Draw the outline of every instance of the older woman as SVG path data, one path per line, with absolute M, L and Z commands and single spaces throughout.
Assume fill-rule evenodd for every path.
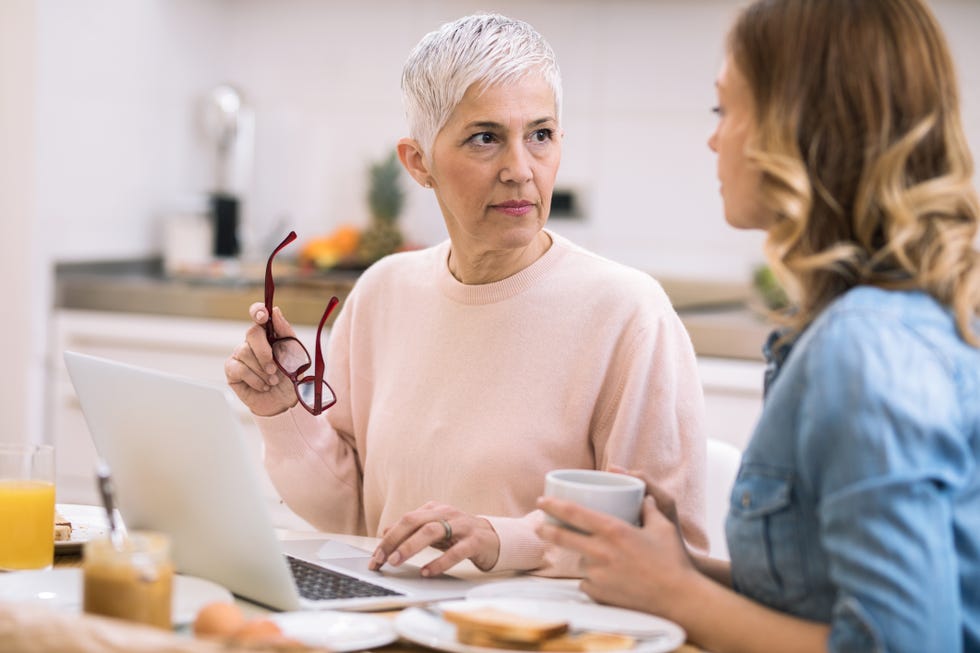
M 542 524 L 540 534 L 585 556 L 583 589 L 597 599 L 663 614 L 684 626 L 692 639 L 713 651 L 980 651 L 980 305 L 980 255 L 975 248 L 980 212 L 971 180 L 973 169 L 960 121 L 957 87 L 950 55 L 938 24 L 922 0 L 763 0 L 746 8 L 730 33 L 727 59 L 717 79 L 719 123 L 708 144 L 717 154 L 726 218 L 732 226 L 767 230 L 769 258 L 799 299 L 786 328 L 770 342 L 766 402 L 734 487 L 726 528 L 731 565 L 687 555 L 671 525 L 648 500 L 644 529 L 630 529 L 566 503 L 543 498 L 541 505 L 555 516 L 595 533 L 589 538 Z
M 402 86 L 412 136 L 398 142 L 398 156 L 414 180 L 435 193 L 450 239 L 428 250 L 392 255 L 366 270 L 347 299 L 330 335 L 327 378 L 339 401 L 319 419 L 304 410 L 274 364 L 263 325 L 268 317 L 262 303 L 251 307 L 255 324 L 225 366 L 228 382 L 255 415 L 265 437 L 267 471 L 288 505 L 316 527 L 329 531 L 384 535 L 374 563 L 398 564 L 429 544 L 446 550 L 422 570 L 435 575 L 468 557 L 481 569 L 533 570 L 551 575 L 577 575 L 573 557 L 547 546 L 533 531 L 541 516 L 534 508 L 547 470 L 563 467 L 607 469 L 614 464 L 643 469 L 678 505 L 683 533 L 693 546 L 704 547 L 703 513 L 705 447 L 701 431 L 702 397 L 690 340 L 660 286 L 646 274 L 605 260 L 544 229 L 561 154 L 560 79 L 552 49 L 528 24 L 496 15 L 474 15 L 452 22 L 422 38 L 405 65 Z M 277 309 L 271 318 L 278 335 L 293 332 Z

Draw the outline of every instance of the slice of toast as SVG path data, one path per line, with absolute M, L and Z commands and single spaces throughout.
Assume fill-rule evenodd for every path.
M 472 640 L 488 638 L 502 644 L 526 645 L 539 643 L 567 632 L 569 624 L 565 621 L 555 620 L 537 619 L 511 613 L 493 608 L 480 608 L 472 610 L 443 610 L 442 617 L 457 626 L 457 639 L 463 643 L 462 637 Z
M 456 636 L 458 642 L 464 645 L 485 648 L 525 651 L 537 651 L 544 642 L 516 642 L 498 639 L 477 628 L 471 628 L 464 626 L 457 625 Z
M 55 512 L 54 529 L 54 537 L 55 541 L 68 541 L 71 539 L 72 529 L 72 525 L 70 521 L 58 512 Z
M 633 637 L 612 633 L 590 631 L 573 634 L 566 633 L 537 642 L 517 642 L 498 639 L 476 628 L 457 625 L 457 640 L 462 644 L 485 648 L 533 651 L 585 653 L 593 653 L 628 650 L 635 647 L 636 641 Z
M 538 650 L 556 652 L 562 651 L 585 652 L 617 651 L 635 648 L 636 642 L 634 637 L 613 633 L 588 631 L 572 635 L 567 634 L 546 640 L 538 646 Z

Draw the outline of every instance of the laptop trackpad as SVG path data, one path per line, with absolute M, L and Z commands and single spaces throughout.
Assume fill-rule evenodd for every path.
M 416 592 L 424 590 L 432 592 L 460 592 L 465 588 L 475 586 L 476 583 L 446 575 L 430 578 L 425 578 L 420 575 L 420 568 L 411 564 L 403 564 L 397 567 L 386 564 L 382 566 L 381 571 L 372 571 L 368 569 L 369 559 L 363 558 L 332 559 L 329 564 L 333 567 L 350 571 L 362 579 L 381 578 L 391 582 L 391 587 L 395 588 L 403 584 Z
M 369 569 L 369 559 L 360 558 L 343 558 L 331 559 L 329 562 L 330 566 L 355 572 L 361 577 L 381 576 L 382 577 L 396 579 L 421 579 L 419 567 L 409 564 L 404 564 L 398 567 L 394 567 L 390 565 L 383 565 L 380 571 L 374 571 Z
M 370 561 L 372 554 L 363 550 L 338 541 L 329 540 L 316 551 L 316 559 L 329 562 L 330 566 L 355 572 L 360 576 L 380 576 L 403 579 L 407 578 L 416 579 L 421 578 L 419 568 L 413 565 L 408 564 L 397 567 L 389 565 L 384 565 L 380 573 L 369 568 Z
M 349 558 L 370 558 L 372 554 L 362 549 L 334 540 L 326 540 L 316 551 L 316 558 L 320 560 L 331 560 Z

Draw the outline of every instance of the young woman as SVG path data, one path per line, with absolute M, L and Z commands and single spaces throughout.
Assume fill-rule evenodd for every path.
M 585 536 L 544 524 L 537 530 L 544 539 L 582 554 L 585 591 L 599 600 L 661 614 L 684 626 L 692 639 L 711 651 L 980 651 L 980 323 L 980 258 L 974 244 L 978 229 L 978 202 L 971 180 L 973 167 L 961 126 L 957 86 L 948 47 L 933 15 L 921 0 L 759 0 L 743 11 L 729 35 L 727 58 L 717 80 L 719 122 L 708 144 L 716 152 L 726 219 L 732 226 L 767 230 L 766 257 L 798 300 L 783 329 L 769 341 L 766 403 L 733 489 L 727 527 L 731 565 L 687 553 L 667 516 L 648 498 L 642 530 L 561 501 L 540 499 L 545 511 L 590 533 Z

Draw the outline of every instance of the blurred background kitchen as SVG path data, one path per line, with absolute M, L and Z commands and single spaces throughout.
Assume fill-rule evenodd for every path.
M 247 304 L 261 298 L 261 288 L 249 282 L 277 241 L 292 227 L 304 242 L 350 225 L 362 230 L 370 224 L 368 167 L 386 157 L 406 130 L 398 89 L 402 63 L 419 37 L 446 21 L 476 10 L 492 10 L 528 20 L 555 48 L 564 77 L 564 156 L 557 187 L 566 203 L 549 227 L 599 253 L 648 271 L 662 280 L 693 335 L 708 392 L 711 433 L 741 446 L 758 411 L 761 339 L 766 331 L 750 287 L 753 269 L 761 263 L 762 234 L 737 232 L 725 226 L 707 137 L 713 128 L 714 83 L 726 29 L 740 1 L 720 0 L 5 0 L 0 3 L 0 244 L 5 318 L 0 323 L 6 369 L 0 401 L 0 440 L 47 440 L 59 446 L 59 501 L 86 499 L 91 449 L 60 358 L 65 346 L 221 382 L 223 359 L 242 336 Z M 977 0 L 936 0 L 932 4 L 946 30 L 958 63 L 967 131 L 974 153 L 980 152 L 980 6 Z M 405 199 L 397 225 L 409 243 L 429 246 L 445 237 L 433 196 L 401 176 Z M 238 253 L 209 266 L 213 241 L 202 242 L 200 229 L 213 228 L 214 195 L 219 192 L 235 201 Z M 352 281 L 350 273 L 282 291 L 298 316 L 307 297 L 317 317 L 325 294 Z M 167 275 L 175 263 L 204 264 L 199 275 Z

